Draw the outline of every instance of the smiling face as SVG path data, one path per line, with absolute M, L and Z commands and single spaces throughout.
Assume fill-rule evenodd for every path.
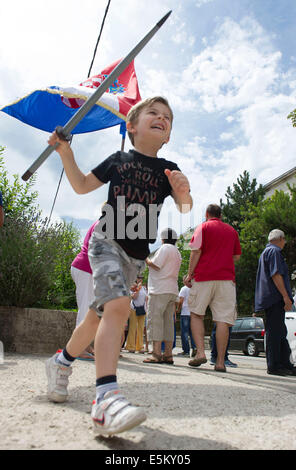
M 165 143 L 169 141 L 172 124 L 172 113 L 169 107 L 164 102 L 158 101 L 153 101 L 142 107 L 133 120 L 132 118 L 127 122 L 127 129 L 132 142 L 135 146 L 141 142 L 151 142 L 159 148 Z

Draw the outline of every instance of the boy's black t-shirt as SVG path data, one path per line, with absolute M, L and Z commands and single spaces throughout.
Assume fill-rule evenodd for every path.
M 101 234 L 104 233 L 105 238 L 114 238 L 129 256 L 139 259 L 145 259 L 149 253 L 149 243 L 154 243 L 157 237 L 157 220 L 161 206 L 165 198 L 170 195 L 172 190 L 167 177 L 164 173 L 165 169 L 180 171 L 176 164 L 163 158 L 151 157 L 141 154 L 133 149 L 128 152 L 117 151 L 91 171 L 103 183 L 110 183 L 107 202 L 108 206 L 103 212 L 98 225 Z

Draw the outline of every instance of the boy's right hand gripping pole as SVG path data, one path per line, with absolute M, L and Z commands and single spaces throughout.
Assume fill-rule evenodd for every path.
M 171 14 L 172 10 L 170 10 L 151 30 L 132 50 L 113 70 L 110 74 L 95 91 L 85 102 L 65 125 L 60 131 L 63 135 L 68 136 L 77 125 L 96 103 L 103 94 L 115 81 L 150 40 Z M 48 146 L 25 173 L 21 178 L 25 181 L 29 179 L 39 167 L 57 147 L 59 143 L 54 146 Z

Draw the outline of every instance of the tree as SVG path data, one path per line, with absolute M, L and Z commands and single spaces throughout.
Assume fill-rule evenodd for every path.
M 37 191 L 31 191 L 36 181 L 36 174 L 32 176 L 27 183 L 22 183 L 18 174 L 13 175 L 13 182 L 10 184 L 8 177 L 8 173 L 4 165 L 4 158 L 2 155 L 5 149 L 4 147 L 0 146 L 0 190 L 3 196 L 3 208 L 6 217 L 17 216 L 20 214 L 28 215 L 32 209 L 32 207 L 37 208 L 36 202 L 38 195 Z
M 260 201 L 258 205 L 250 205 L 246 211 L 242 211 L 244 220 L 241 224 L 240 229 L 240 238 L 242 249 L 242 256 L 236 268 L 236 275 L 238 298 L 238 309 L 240 314 L 250 315 L 253 311 L 256 274 L 258 265 L 259 258 L 267 243 L 267 238 L 270 231 L 276 228 L 283 230 L 287 241 L 283 254 L 286 260 L 292 281 L 292 286 L 295 282 L 294 277 L 296 273 L 296 186 L 291 187 L 288 184 L 289 192 L 277 191 L 269 198 Z
M 48 231 L 51 235 L 57 249 L 54 259 L 53 273 L 52 281 L 47 293 L 47 300 L 49 306 L 57 305 L 63 308 L 76 308 L 76 296 L 73 282 L 70 271 L 71 263 L 80 250 L 80 232 L 72 223 L 68 223 L 63 220 L 61 223 L 49 226 Z
M 185 234 L 180 236 L 177 243 L 177 247 L 181 255 L 182 260 L 179 272 L 178 279 L 178 283 L 179 291 L 183 286 L 183 278 L 186 274 L 187 275 L 189 263 L 190 253 L 191 252 L 189 246 L 188 248 L 188 243 L 189 243 L 192 236 L 193 230 L 194 229 L 189 229 Z
M 229 185 L 225 194 L 226 200 L 226 205 L 220 198 L 220 204 L 222 211 L 223 221 L 230 224 L 232 226 L 240 233 L 242 221 L 244 220 L 243 211 L 247 211 L 250 204 L 257 206 L 259 202 L 264 198 L 265 191 L 261 183 L 257 188 L 257 182 L 255 178 L 251 181 L 249 173 L 245 170 L 237 179 L 237 183 L 233 183 L 233 190 Z
M 10 183 L 4 164 L 3 154 L 4 148 L 0 146 L 0 189 L 3 194 L 3 205 L 5 213 L 5 221 L 0 230 L 0 305 L 5 305 L 25 307 L 33 307 L 76 308 L 75 286 L 70 273 L 70 267 L 73 260 L 80 248 L 79 231 L 71 224 L 64 222 L 48 225 L 47 219 L 42 219 L 42 214 L 36 203 L 38 193 L 32 190 L 36 178 L 31 178 L 27 184 L 20 182 L 18 175 L 14 175 L 12 184 Z
M 292 123 L 292 126 L 295 127 L 296 127 L 296 109 L 294 109 L 287 117 L 287 119 L 291 119 Z

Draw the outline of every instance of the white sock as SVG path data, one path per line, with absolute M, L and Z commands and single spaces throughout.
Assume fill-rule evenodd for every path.
M 57 356 L 55 360 L 57 364 L 58 363 L 68 367 L 69 366 L 71 366 L 75 358 L 73 358 L 64 350 L 60 352 L 58 356 Z
M 96 401 L 98 404 L 100 400 L 101 401 L 106 393 L 112 390 L 118 390 L 118 385 L 116 379 L 114 382 L 114 380 L 110 382 L 104 383 L 100 383 L 99 379 L 98 381 L 97 379 L 96 386 Z

